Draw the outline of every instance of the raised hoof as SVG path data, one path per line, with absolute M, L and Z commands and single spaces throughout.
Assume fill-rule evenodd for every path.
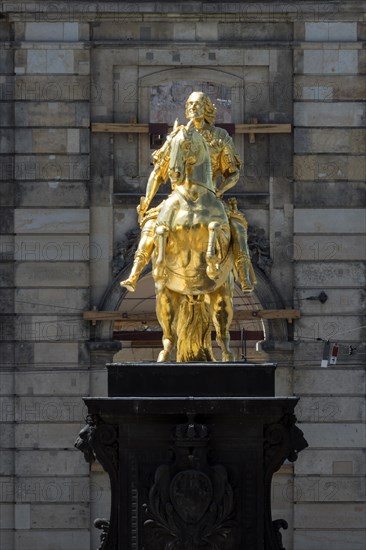
M 125 288 L 129 291 L 131 292 L 135 292 L 136 288 L 136 282 L 130 279 L 126 279 L 126 280 L 120 282 L 120 286 Z
M 170 352 L 169 352 L 166 350 L 162 350 L 159 354 L 157 360 L 157 362 L 166 362 L 170 360 Z

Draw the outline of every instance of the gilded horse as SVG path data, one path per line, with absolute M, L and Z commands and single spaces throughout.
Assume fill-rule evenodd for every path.
M 169 166 L 169 175 L 173 190 L 170 196 L 162 203 L 155 225 L 155 244 L 152 256 L 154 281 L 156 286 L 156 309 L 158 319 L 163 331 L 163 349 L 159 355 L 158 362 L 169 361 L 173 348 L 177 346 L 177 362 L 200 361 L 213 361 L 211 338 L 211 320 L 215 328 L 217 342 L 222 349 L 222 361 L 232 361 L 229 330 L 233 315 L 232 299 L 234 286 L 233 269 L 234 265 L 229 221 L 226 205 L 215 195 L 209 149 L 202 135 L 190 124 L 176 128 L 172 139 Z

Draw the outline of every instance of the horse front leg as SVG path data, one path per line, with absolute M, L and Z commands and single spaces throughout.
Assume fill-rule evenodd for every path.
M 233 279 L 231 273 L 229 278 L 225 284 L 215 291 L 208 295 L 210 303 L 212 319 L 216 332 L 216 340 L 222 351 L 222 361 L 227 362 L 234 361 L 235 357 L 230 348 L 230 335 L 229 330 L 233 317 L 233 302 L 232 298 L 233 294 Z
M 157 362 L 166 362 L 170 360 L 172 351 L 176 345 L 176 316 L 179 309 L 181 296 L 171 291 L 165 287 L 165 288 L 159 291 L 156 296 L 156 311 L 158 320 L 163 332 L 162 342 L 163 344 L 163 349 L 159 354 Z
M 208 244 L 206 254 L 206 259 L 207 265 L 206 272 L 208 277 L 213 280 L 217 279 L 220 274 L 220 267 L 216 251 L 217 232 L 221 226 L 220 222 L 214 221 L 209 223 L 208 228 L 209 233 L 208 240 Z
M 167 238 L 169 231 L 167 227 L 163 225 L 159 225 L 155 231 L 157 238 L 157 257 L 155 262 L 155 266 L 153 270 L 153 275 L 157 291 L 162 291 L 164 286 L 165 278 L 165 251 Z

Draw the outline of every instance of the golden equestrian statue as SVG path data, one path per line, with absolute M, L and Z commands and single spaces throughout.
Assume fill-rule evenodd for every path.
M 172 350 L 177 347 L 177 362 L 202 361 L 214 361 L 211 342 L 211 320 L 216 331 L 216 339 L 222 351 L 222 361 L 233 361 L 234 356 L 230 349 L 229 329 L 233 316 L 234 275 L 238 276 L 244 293 L 253 292 L 256 281 L 247 243 L 247 222 L 237 208 L 235 199 L 230 199 L 226 204 L 221 198 L 222 194 L 235 185 L 239 178 L 240 162 L 231 138 L 225 130 L 214 126 L 216 109 L 207 95 L 202 92 L 193 92 L 186 102 L 186 117 L 190 120 L 186 126 L 176 123 L 162 148 L 153 153 L 154 168 L 147 183 L 146 194 L 141 200 L 138 209 L 141 235 L 130 276 L 119 284 L 133 293 L 140 274 L 151 259 L 153 264 L 153 274 L 156 290 L 156 305 L 157 317 L 163 331 L 163 349 L 158 356 L 158 362 L 170 361 Z M 166 183 L 169 178 L 173 192 L 156 208 L 148 208 L 161 183 Z

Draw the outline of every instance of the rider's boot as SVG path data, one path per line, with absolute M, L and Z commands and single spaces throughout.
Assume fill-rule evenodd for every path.
M 129 276 L 127 279 L 120 282 L 120 286 L 127 288 L 130 292 L 134 292 L 136 289 L 136 285 L 139 277 L 142 271 L 148 262 L 147 258 L 143 252 L 137 251 L 134 260 L 132 268 Z
M 243 293 L 248 294 L 254 291 L 254 287 L 256 280 L 252 266 L 250 257 L 246 253 L 241 253 L 235 262 L 235 267 L 238 273 L 241 286 Z

